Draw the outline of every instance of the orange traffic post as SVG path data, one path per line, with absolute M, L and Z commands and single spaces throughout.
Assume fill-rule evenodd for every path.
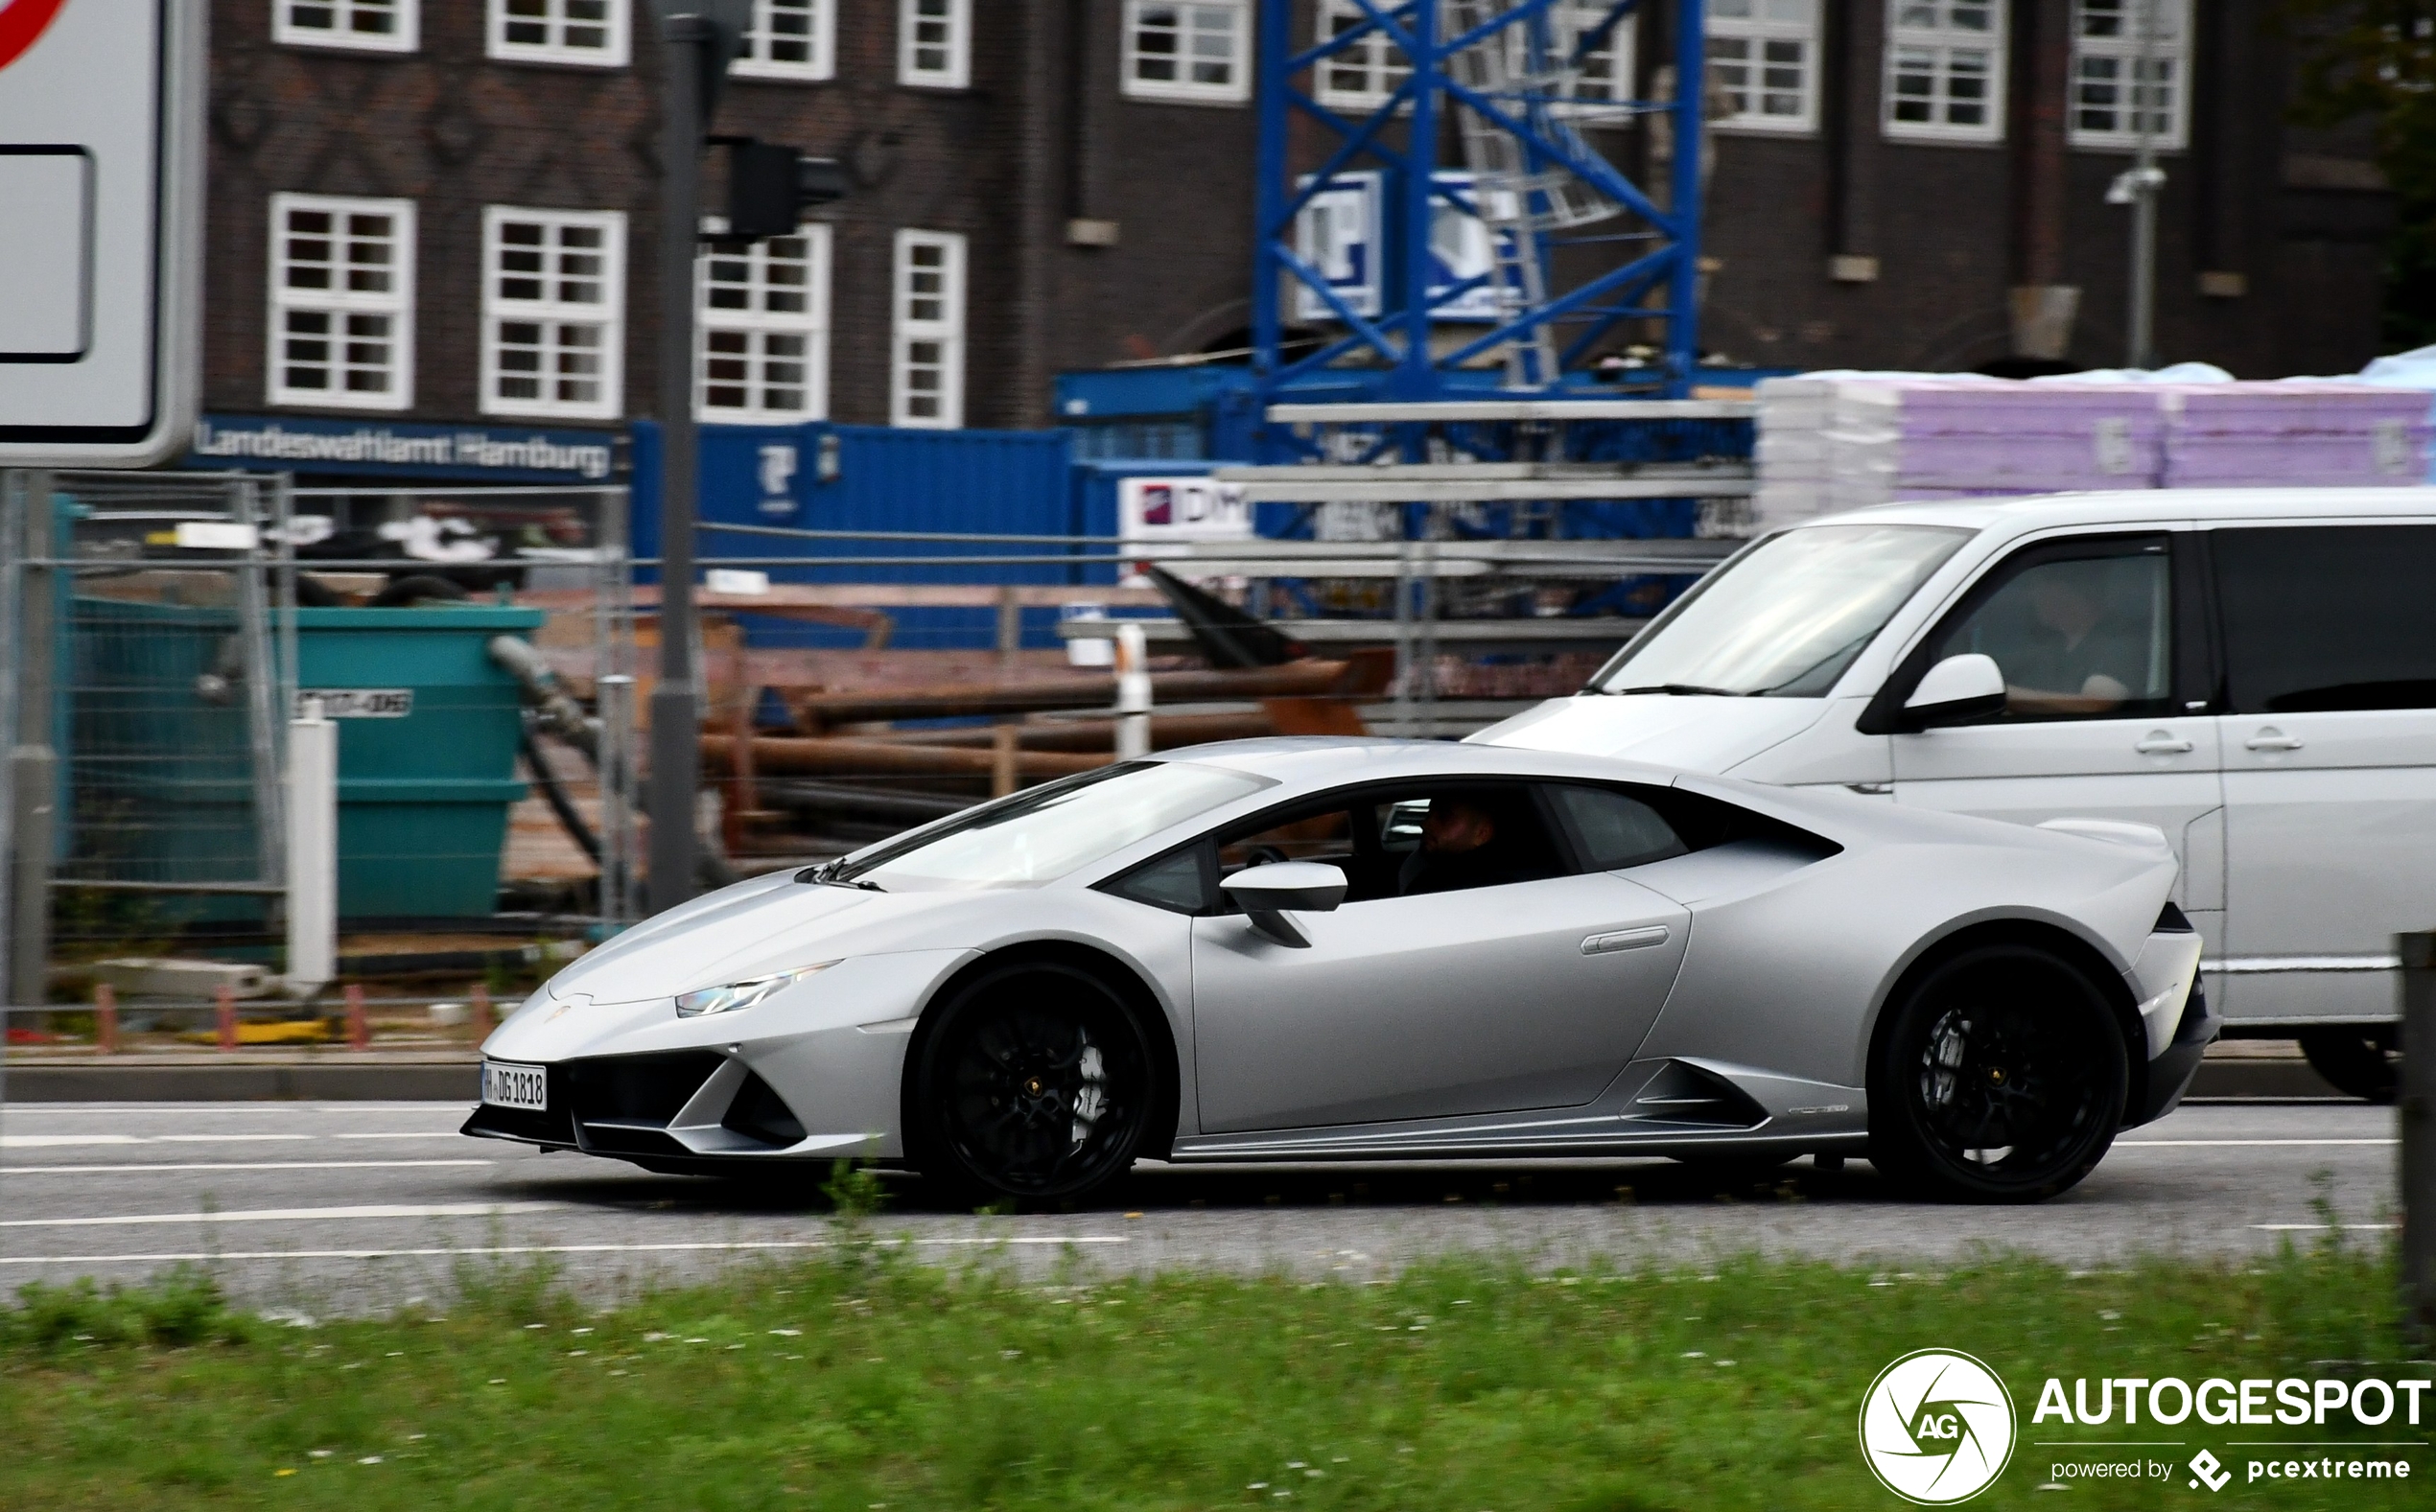
M 478 983 L 471 989 L 471 1020 L 478 1042 L 488 1037 L 494 1026 L 494 1013 L 492 1002 L 486 986 Z
M 345 989 L 346 1021 L 349 1047 L 356 1050 L 367 1050 L 369 1045 L 369 1030 L 365 1011 L 363 987 L 359 984 L 349 984 Z
M 114 986 L 104 982 L 95 988 L 94 1004 L 97 1048 L 101 1054 L 115 1054 L 118 1050 L 119 1026 Z
M 215 989 L 215 1013 L 218 1048 L 223 1052 L 236 1050 L 239 1042 L 236 1012 L 232 991 L 229 986 L 223 983 Z

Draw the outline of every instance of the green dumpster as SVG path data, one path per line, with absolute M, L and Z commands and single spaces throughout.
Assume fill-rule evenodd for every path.
M 528 633 L 544 621 L 543 611 L 481 605 L 388 609 L 308 609 L 297 611 L 298 697 L 318 696 L 340 726 L 340 916 L 347 919 L 487 917 L 494 910 L 509 807 L 527 792 L 515 774 L 521 721 L 518 684 L 487 655 L 493 637 Z M 70 841 L 63 874 L 176 883 L 256 880 L 262 869 L 244 694 L 201 696 L 201 679 L 223 664 L 238 620 L 232 610 L 77 596 L 69 617 Z M 195 921 L 262 917 L 259 900 L 217 895 L 180 913 Z
M 509 807 L 527 792 L 515 776 L 521 714 L 517 682 L 488 657 L 487 643 L 498 635 L 528 633 L 544 621 L 543 611 L 471 605 L 392 609 L 308 609 L 297 611 L 298 699 L 318 696 L 340 726 L 340 914 L 346 919 L 481 917 L 494 911 Z

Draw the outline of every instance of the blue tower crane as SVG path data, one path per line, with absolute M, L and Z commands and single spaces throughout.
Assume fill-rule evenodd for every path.
M 1335 33 L 1306 48 L 1294 47 L 1292 0 L 1260 0 L 1256 82 L 1258 132 L 1252 363 L 1257 414 L 1281 396 L 1412 404 L 1456 397 L 1552 395 L 1624 320 L 1659 325 L 1663 360 L 1644 396 L 1678 399 L 1688 392 L 1695 361 L 1706 0 L 1672 0 L 1672 98 L 1635 102 L 1631 78 L 1595 76 L 1643 0 L 1336 0 Z M 1581 127 L 1602 117 L 1668 123 L 1672 153 L 1663 198 L 1643 190 L 1587 142 Z M 1325 105 L 1312 79 L 1334 61 L 1358 61 L 1396 83 L 1359 113 Z M 1567 290 L 1555 288 L 1553 253 L 1565 244 L 1617 248 L 1611 263 Z M 1316 123 L 1324 151 L 1317 164 L 1292 162 L 1289 127 L 1297 115 Z M 1322 334 L 1316 350 L 1285 350 L 1288 305 Z M 1461 146 L 1461 163 L 1441 167 L 1440 149 L 1449 130 Z

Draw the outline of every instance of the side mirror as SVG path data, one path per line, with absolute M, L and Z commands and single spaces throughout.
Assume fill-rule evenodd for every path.
M 1912 731 L 1971 723 L 2003 713 L 2006 706 L 2006 686 L 2002 669 L 1992 657 L 1979 652 L 1947 657 L 1929 669 L 1905 703 L 1903 728 Z
M 1344 900 L 1349 885 L 1342 870 L 1332 865 L 1302 862 L 1281 862 L 1251 867 L 1223 880 L 1220 886 L 1231 899 L 1244 908 L 1252 927 L 1279 943 L 1300 948 L 1309 945 L 1309 940 L 1284 915 L 1286 911 L 1333 912 Z

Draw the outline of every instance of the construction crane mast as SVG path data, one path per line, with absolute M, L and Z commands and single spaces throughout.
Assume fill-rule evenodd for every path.
M 1639 394 L 1676 399 L 1688 392 L 1696 356 L 1705 0 L 1332 0 L 1332 34 L 1298 48 L 1292 0 L 1261 0 L 1256 84 L 1258 144 L 1253 334 L 1255 396 L 1263 407 L 1286 396 L 1423 404 L 1459 395 L 1552 396 L 1625 322 L 1664 355 Z M 1672 88 L 1639 101 L 1614 43 L 1639 11 L 1662 7 L 1671 22 Z M 1637 121 L 1669 150 L 1664 191 L 1647 192 L 1589 144 L 1584 128 Z M 1380 84 L 1350 111 L 1316 80 L 1356 61 Z M 1565 246 L 1592 249 L 1565 259 L 1573 286 L 1558 288 L 1554 254 Z M 1287 321 L 1318 334 L 1286 350 Z M 1321 161 L 1298 161 L 1295 150 L 1317 139 Z M 1296 117 L 1316 123 L 1317 131 L 1295 132 Z M 1450 137 L 1460 160 L 1441 166 Z

